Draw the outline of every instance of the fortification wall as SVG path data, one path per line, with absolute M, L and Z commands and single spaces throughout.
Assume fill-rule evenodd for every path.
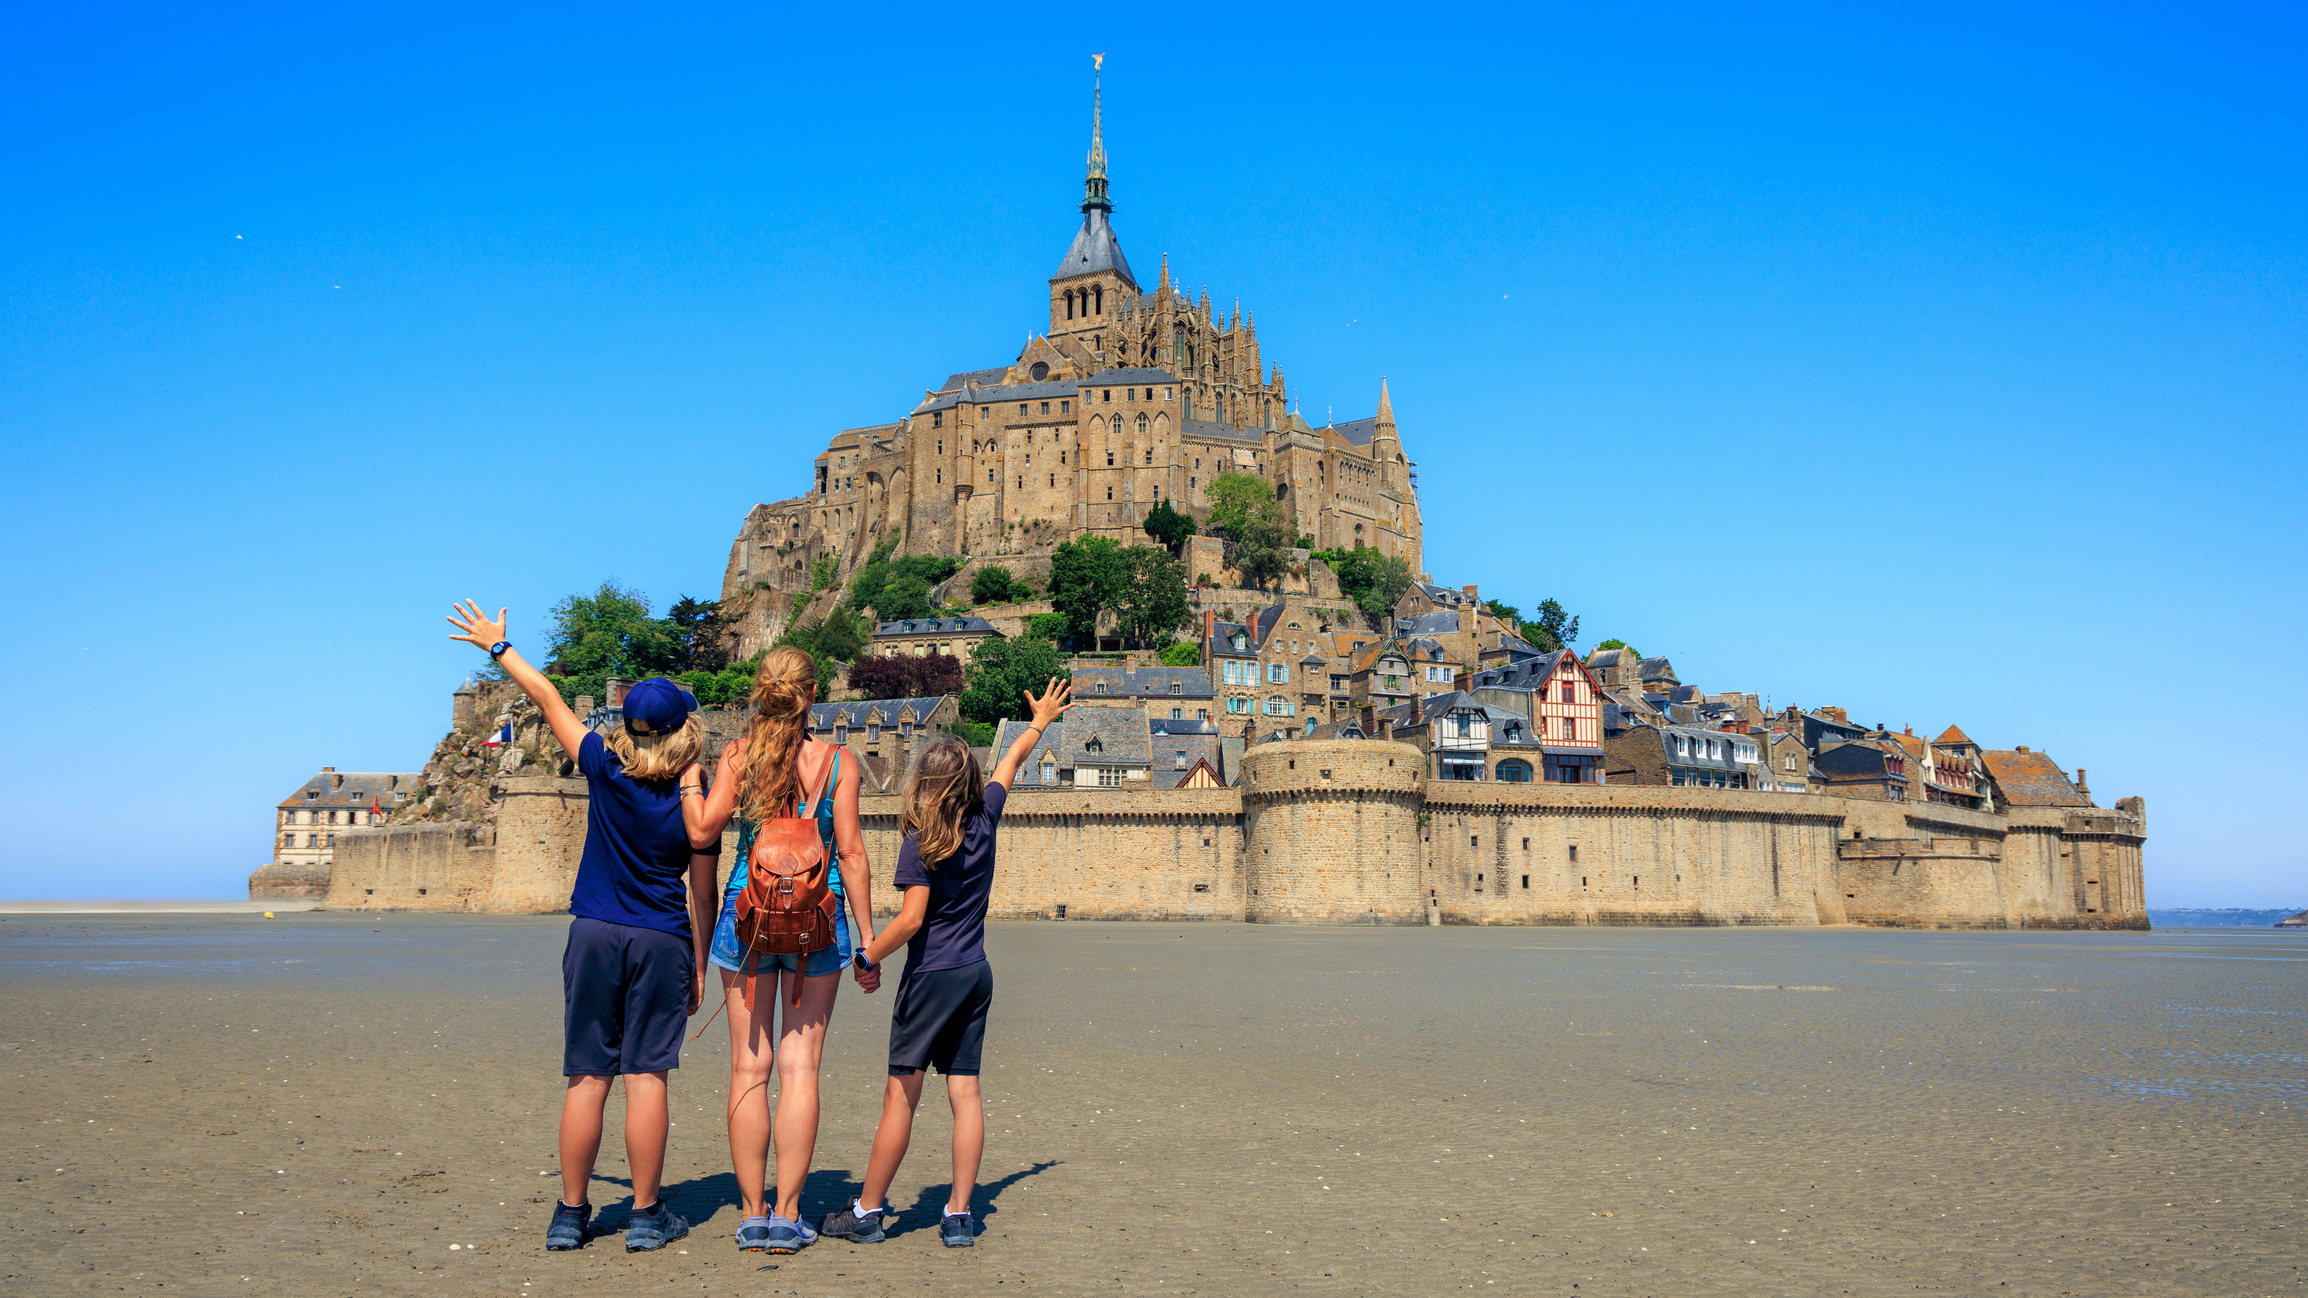
M 492 909 L 488 903 L 497 869 L 497 854 L 488 827 L 454 823 L 340 831 L 325 906 L 331 910 L 474 911 Z M 567 906 L 566 890 L 560 900 L 561 909 Z
M 1813 925 L 1844 922 L 1843 897 L 1837 886 L 1836 836 L 1843 823 L 1844 800 L 1767 793 L 1650 786 L 1503 784 L 1437 781 L 1425 788 L 1426 883 L 1445 923 Z
M 323 864 L 289 865 L 275 862 L 268 864 L 252 873 L 249 879 L 249 901 L 326 900 L 332 874 L 331 867 Z
M 1410 745 L 1374 741 L 1316 740 L 1256 745 L 1245 756 L 1241 789 L 1246 854 L 1244 918 L 1256 922 L 1407 924 L 1424 922 L 1426 906 L 1417 825 L 1424 781 L 1422 754 Z
M 496 786 L 501 798 L 498 815 L 496 867 L 485 908 L 494 913 L 541 913 L 568 909 L 585 837 L 589 800 L 586 780 L 536 776 L 532 777 L 500 777 Z

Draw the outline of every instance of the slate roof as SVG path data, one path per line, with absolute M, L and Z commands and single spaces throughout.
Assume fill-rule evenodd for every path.
M 864 727 L 877 712 L 882 719 L 881 724 L 893 726 L 909 719 L 918 725 L 925 724 L 938 706 L 954 695 L 903 699 L 859 700 L 812 704 L 812 725 L 814 731 L 831 732 L 838 723 L 854 729 Z
M 1327 425 L 1324 430 L 1335 434 L 1352 445 L 1358 447 L 1367 447 L 1374 437 L 1377 423 L 1376 415 L 1362 419 Z
M 1567 650 L 1559 650 L 1526 659 L 1516 660 L 1497 666 L 1478 670 L 1471 675 L 1470 682 L 1473 687 L 1496 687 L 1520 689 L 1534 689 L 1550 679 Z
M 1255 654 L 1257 648 L 1256 641 L 1249 627 L 1242 623 L 1221 621 L 1213 623 L 1211 651 L 1216 655 L 1234 657 Z M 1236 633 L 1244 636 L 1250 641 L 1243 650 L 1237 651 L 1230 646 L 1231 639 Z
M 946 392 L 964 389 L 973 381 L 983 386 L 993 385 L 1007 375 L 1008 367 L 999 366 L 975 371 L 958 372 L 949 376 L 938 391 Z
M 1761 736 L 1740 736 L 1695 727 L 1647 724 L 1641 724 L 1631 728 L 1629 734 L 1648 729 L 1656 734 L 1666 761 L 1671 765 L 1737 772 L 1746 769 L 1746 765 L 1734 759 L 1735 745 L 1740 742 L 1753 742 L 1761 758 L 1763 745 L 1755 742 Z M 1692 742 L 1692 753 L 1677 754 L 1673 740 L 1678 736 Z M 1719 755 L 1711 758 L 1704 755 L 1707 741 L 1716 741 Z
M 1261 610 L 1257 618 L 1255 639 L 1258 644 L 1265 645 L 1286 610 L 1284 604 L 1276 603 Z
M 1300 661 L 1300 666 L 1327 666 L 1329 659 L 1321 654 L 1311 653 Z
M 964 615 L 938 618 L 909 619 L 878 622 L 874 635 L 879 636 L 891 636 L 921 634 L 941 634 L 998 633 L 989 621 L 980 617 Z
M 1458 612 L 1451 609 L 1443 609 L 1398 621 L 1396 628 L 1400 635 L 1430 635 L 1455 633 L 1460 629 Z
M 1640 680 L 1646 683 L 1658 680 L 1679 681 L 1673 670 L 1667 657 L 1660 656 L 1641 659 L 1637 664 Z
M 387 811 L 414 793 L 420 783 L 419 773 L 324 772 L 315 775 L 277 805 L 280 810 L 299 808 L 368 808 L 374 801 Z
M 2033 751 L 1987 750 L 1981 756 L 2005 803 L 2014 806 L 2051 806 L 2081 807 L 2090 805 L 2048 754 Z
M 1545 651 L 1539 650 L 1527 640 L 1517 635 L 1502 633 L 1500 646 L 1508 655 L 1511 662 L 1541 656 Z
M 972 394 L 966 390 L 941 391 L 927 398 L 915 408 L 914 414 L 954 408 L 968 401 L 980 403 L 1076 397 L 1078 384 L 1071 380 L 1050 380 L 994 386 L 981 386 Z
M 1587 665 L 1593 668 L 1618 665 L 1629 651 L 1621 649 L 1596 649 L 1586 660 Z
M 1264 442 L 1264 430 L 1256 425 L 1245 426 L 1238 429 L 1235 425 L 1190 418 L 1181 420 L 1184 433 L 1189 436 L 1227 440 L 1247 444 Z
M 1522 733 L 1513 741 L 1498 740 L 1508 746 L 1532 746 L 1528 720 L 1519 712 L 1483 703 L 1464 691 L 1455 690 L 1426 696 L 1416 704 L 1421 719 L 1413 725 L 1409 720 L 1414 705 L 1408 702 L 1379 711 L 1376 716 L 1394 721 L 1398 733 L 1425 729 L 1437 718 L 1456 710 L 1479 710 L 1492 722 L 1494 736 L 1501 735 L 1509 726 Z
M 1076 233 L 1060 266 L 1050 277 L 1053 281 L 1105 271 L 1115 271 L 1132 286 L 1136 283 L 1103 208 L 1092 207 L 1085 212 L 1083 227 Z
M 1440 586 L 1429 582 L 1413 581 L 1413 586 L 1419 590 L 1431 601 L 1452 608 L 1471 606 L 1480 601 L 1467 595 L 1463 590 Z
M 1201 667 L 1150 666 L 1137 668 L 1085 667 L 1072 669 L 1075 696 L 1085 700 L 1100 697 L 1211 699 L 1216 695 L 1209 676 Z M 1108 686 L 1104 695 L 1098 694 L 1096 687 L 1101 681 Z M 1172 681 L 1178 682 L 1178 689 L 1172 690 Z
M 1149 729 L 1143 714 L 1131 709 L 1086 707 L 1069 712 L 1065 719 L 1052 725 L 1021 767 L 1018 783 L 1039 783 L 1039 765 L 1045 752 L 1052 753 L 1061 772 L 1085 765 L 1109 767 L 1147 767 L 1150 763 Z M 993 749 L 1003 753 L 1026 727 L 1024 721 L 1004 720 L 997 734 Z M 1096 752 L 1089 749 L 1093 740 L 1099 745 Z M 1030 768 L 1034 777 L 1031 782 L 1026 778 Z

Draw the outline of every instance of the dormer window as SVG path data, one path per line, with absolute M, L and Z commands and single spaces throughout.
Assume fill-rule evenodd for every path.
M 1170 679 L 1170 694 L 1177 695 L 1182 693 L 1182 680 L 1175 676 Z
M 1091 736 L 1084 745 L 1084 751 L 1088 753 L 1102 753 L 1102 741 L 1096 736 Z
M 1101 680 L 1095 684 L 1095 694 L 1103 695 L 1108 693 L 1108 682 Z

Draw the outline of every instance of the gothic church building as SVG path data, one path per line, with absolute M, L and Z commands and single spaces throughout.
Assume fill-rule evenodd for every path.
M 892 530 L 903 532 L 902 552 L 981 556 L 1045 553 L 1061 541 L 1088 533 L 1147 545 L 1141 524 L 1158 500 L 1203 518 L 1210 480 L 1228 470 L 1263 476 L 1316 548 L 1374 547 L 1421 571 L 1421 525 L 1412 464 L 1405 455 L 1383 379 L 1372 417 L 1315 427 L 1288 409 L 1284 375 L 1264 362 L 1252 318 L 1236 306 L 1231 318 L 1174 287 L 1166 257 L 1153 290 L 1141 288 L 1113 230 L 1102 131 L 1102 92 L 1094 91 L 1093 125 L 1080 227 L 1048 282 L 1047 326 L 1010 365 L 953 373 L 900 420 L 841 432 L 818 458 L 808 495 L 753 507 L 730 557 L 723 598 L 744 601 L 755 588 L 784 595 L 809 589 L 811 560 L 834 551 L 844 576 Z

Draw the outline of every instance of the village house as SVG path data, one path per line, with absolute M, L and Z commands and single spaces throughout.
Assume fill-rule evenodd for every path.
M 958 697 L 950 695 L 918 698 L 824 702 L 811 705 L 813 737 L 842 748 L 859 764 L 862 789 L 867 792 L 890 792 L 900 787 L 911 760 L 931 734 L 945 729 L 959 718 Z M 729 713 L 742 719 L 745 713 L 729 709 Z
M 1243 746 L 1241 739 L 1226 740 L 1212 720 L 1158 718 L 1147 721 L 1150 762 L 1149 784 L 1156 789 L 1228 787 L 1239 778 L 1238 761 Z M 1229 761 L 1227 744 L 1231 743 L 1235 760 Z
M 1452 658 L 1439 642 L 1429 637 L 1391 637 L 1368 646 L 1351 665 L 1348 680 L 1350 706 L 1368 731 L 1373 729 L 1372 714 L 1399 706 L 1415 698 L 1456 691 L 1463 664 Z
M 394 809 L 417 792 L 419 776 L 413 773 L 338 772 L 327 766 L 276 805 L 274 865 L 318 869 L 332 866 L 337 831 L 382 824 Z
M 1452 691 L 1441 694 L 1422 696 L 1379 714 L 1381 733 L 1387 738 L 1419 748 L 1426 756 L 1426 773 L 1430 779 L 1532 783 L 1543 751 L 1526 718 L 1520 712 L 1484 704 L 1465 692 Z
M 1753 790 L 1760 781 L 1763 761 L 1758 738 L 1686 726 L 1638 724 L 1605 743 L 1607 783 Z
M 1076 708 L 1045 731 L 1020 768 L 1015 781 L 1019 787 L 1097 789 L 1120 791 L 1152 789 L 1149 724 L 1137 709 L 1113 708 Z M 1028 725 L 1024 721 L 1006 720 L 999 726 L 992 751 L 1003 754 Z
M 1816 754 L 1812 762 L 1822 776 L 1823 792 L 1836 796 L 1899 802 L 1911 801 L 1911 781 L 1904 749 L 1887 734 L 1881 737 L 1834 743 Z
M 967 661 L 978 643 L 991 638 L 1002 638 L 1001 633 L 983 618 L 972 616 L 951 616 L 878 622 L 866 652 L 875 656 L 928 656 L 934 654 L 948 655 Z
M 1073 701 L 1087 706 L 1132 708 L 1146 718 L 1212 721 L 1217 696 L 1208 672 L 1200 667 L 1072 665 Z
M 2084 772 L 2080 767 L 2073 783 L 2048 755 L 2023 745 L 2011 750 L 1985 750 L 1980 756 L 1996 811 L 2010 807 L 2061 807 L 2084 808 L 2094 806 L 2083 780 Z
M 1552 653 L 1478 669 L 1469 676 L 1470 693 L 1480 702 L 1518 712 L 1528 721 L 1527 732 L 1540 749 L 1542 777 L 1548 783 L 1602 783 L 1605 760 L 1602 694 L 1592 674 L 1573 651 L 1559 650 Z

